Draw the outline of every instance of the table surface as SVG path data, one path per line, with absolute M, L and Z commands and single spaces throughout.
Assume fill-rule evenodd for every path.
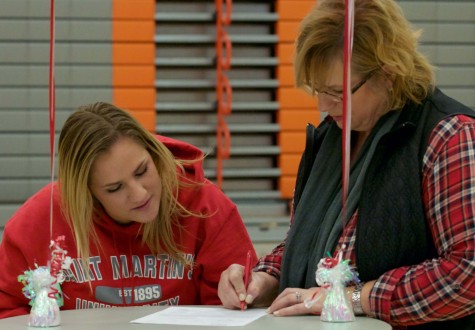
M 242 327 L 227 327 L 215 326 L 211 327 L 195 326 L 169 325 L 135 324 L 129 322 L 133 320 L 156 312 L 167 307 L 155 307 L 144 306 L 140 307 L 126 307 L 61 311 L 61 325 L 58 327 L 54 327 L 48 329 L 60 330 L 105 330 L 174 329 L 203 329 L 210 328 L 214 330 L 246 329 L 261 330 L 269 329 L 276 330 L 289 330 L 293 329 L 304 330 L 308 329 L 315 330 L 323 329 L 326 330 L 390 330 L 391 326 L 382 321 L 365 317 L 357 317 L 355 322 L 336 323 L 322 322 L 319 316 L 307 316 L 277 317 L 270 315 L 266 315 L 247 325 Z M 24 315 L 0 320 L 0 329 L 10 330 L 25 329 L 47 329 L 49 328 L 32 328 L 27 326 L 28 319 L 28 315 Z

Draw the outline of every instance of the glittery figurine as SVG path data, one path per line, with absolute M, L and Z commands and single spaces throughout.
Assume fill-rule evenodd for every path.
M 60 287 L 60 284 L 64 281 L 63 270 L 69 268 L 71 260 L 66 256 L 67 252 L 61 247 L 64 240 L 64 236 L 59 236 L 56 241 L 52 241 L 50 247 L 52 250 L 52 255 L 49 266 L 36 267 L 36 269 L 25 271 L 24 274 L 18 276 L 18 280 L 24 285 L 23 293 L 30 301 L 31 310 L 29 316 L 28 325 L 34 327 L 51 327 L 60 325 L 60 308 L 63 304 L 63 299 Z
M 24 284 L 23 293 L 30 301 L 31 309 L 28 322 L 28 326 L 39 327 L 59 326 L 60 322 L 59 303 L 55 296 L 51 296 L 51 287 L 55 279 L 50 273 L 50 269 L 47 267 L 37 267 L 36 269 L 24 272 L 24 275 L 19 275 L 19 281 Z M 60 291 L 57 288 L 56 291 Z
M 308 309 L 317 301 L 323 297 L 325 298 L 321 314 L 321 320 L 329 322 L 347 322 L 354 321 L 355 317 L 351 305 L 346 296 L 345 289 L 346 284 L 352 281 L 358 283 L 357 273 L 349 265 L 349 260 L 341 260 L 342 251 L 340 251 L 337 258 L 328 257 L 323 258 L 319 261 L 316 273 L 316 281 L 319 286 L 323 288 L 321 295 L 317 295 L 314 300 L 304 302 Z

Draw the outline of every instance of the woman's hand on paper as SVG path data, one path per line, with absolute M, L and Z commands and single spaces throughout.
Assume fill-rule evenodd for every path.
M 221 274 L 221 276 L 218 287 L 218 295 L 224 307 L 231 309 L 239 309 L 241 301 L 245 301 L 247 305 L 251 305 L 255 307 L 264 307 L 269 306 L 277 295 L 279 284 L 278 280 L 274 277 L 264 272 L 251 272 L 250 279 L 247 292 L 246 293 L 244 282 L 244 266 L 237 264 L 233 264 Z

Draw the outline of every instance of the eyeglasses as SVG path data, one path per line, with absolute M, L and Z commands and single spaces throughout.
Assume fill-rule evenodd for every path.
M 333 92 L 329 91 L 321 91 L 315 90 L 315 94 L 318 96 L 322 97 L 326 97 L 330 100 L 336 103 L 339 103 L 343 101 L 343 96 L 342 92 L 340 93 Z M 351 89 L 351 94 L 354 94 L 374 75 L 375 71 L 372 71 L 367 75 Z

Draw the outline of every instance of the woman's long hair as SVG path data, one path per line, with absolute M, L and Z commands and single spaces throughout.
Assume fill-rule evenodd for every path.
M 74 231 L 78 255 L 86 267 L 90 256 L 90 238 L 100 248 L 98 237 L 93 224 L 94 220 L 101 212 L 99 203 L 94 197 L 89 187 L 93 165 L 98 156 L 109 150 L 120 137 L 128 137 L 144 147 L 150 154 L 161 178 L 162 190 L 159 212 L 155 221 L 143 225 L 143 231 L 142 242 L 147 244 L 155 255 L 165 251 L 184 264 L 188 264 L 174 238 L 173 227 L 180 227 L 178 220 L 180 216 L 196 215 L 180 204 L 177 198 L 180 187 L 196 184 L 180 178 L 180 169 L 183 173 L 183 165 L 194 161 L 177 160 L 168 149 L 127 112 L 111 104 L 101 102 L 80 107 L 66 120 L 60 135 L 58 151 L 59 163 L 58 178 L 62 204 L 62 211 Z

